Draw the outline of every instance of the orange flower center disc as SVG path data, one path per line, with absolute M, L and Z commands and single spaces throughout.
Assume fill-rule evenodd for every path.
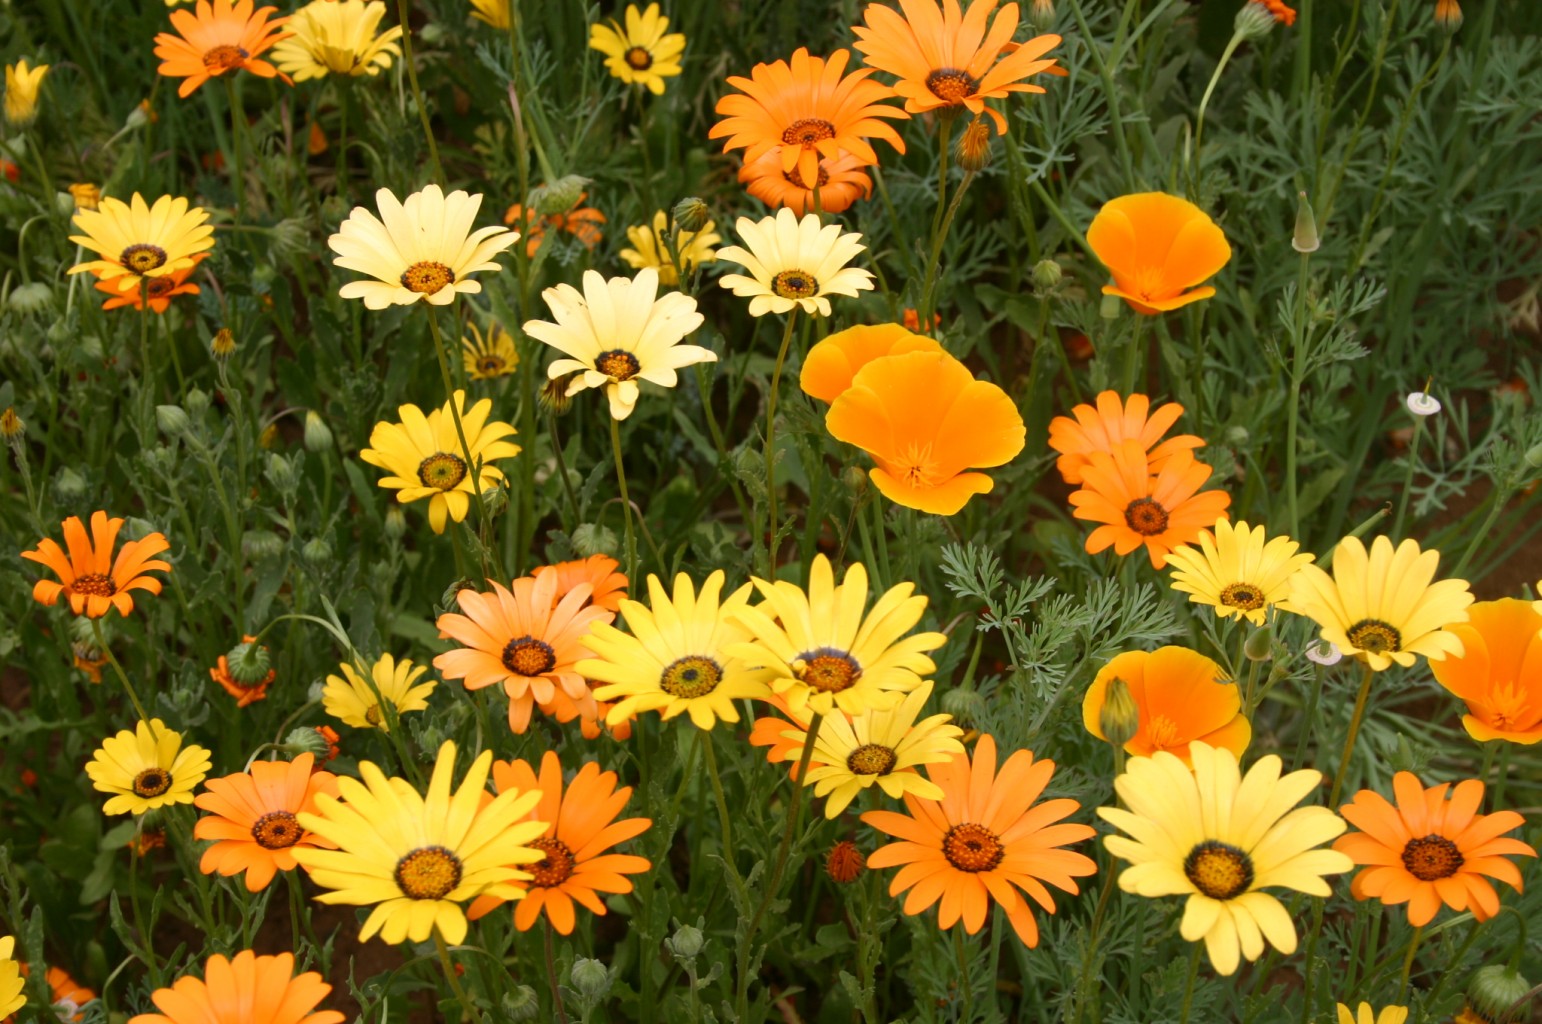
M 242 67 L 249 55 L 247 51 L 239 47 L 227 44 L 214 47 L 204 53 L 202 59 L 208 74 L 217 75 L 229 70 Z
M 110 597 L 116 593 L 116 584 L 108 575 L 92 573 L 79 576 L 70 584 L 71 592 L 104 597 Z
M 688 656 L 674 661 L 662 671 L 659 687 L 666 693 L 678 698 L 687 699 L 703 697 L 715 690 L 721 680 L 721 668 L 714 660 L 701 656 Z
M 595 360 L 596 369 L 616 381 L 624 381 L 635 377 L 640 370 L 640 362 L 633 353 L 617 349 L 601 353 Z
M 453 853 L 441 846 L 427 846 L 411 851 L 399 861 L 394 873 L 395 880 L 403 893 L 411 899 L 434 900 L 442 898 L 459 886 L 462 875 L 461 862 Z
M 460 457 L 453 454 L 440 452 L 429 456 L 421 462 L 418 471 L 419 478 L 424 485 L 446 492 L 459 484 L 466 474 L 466 464 Z
M 540 861 L 530 865 L 528 869 L 534 877 L 532 883 L 535 887 L 557 887 L 573 874 L 576 859 L 571 849 L 559 840 L 548 837 L 540 837 L 529 843 L 533 848 L 543 851 L 546 856 Z
M 816 278 L 800 269 L 790 269 L 777 273 L 772 282 L 772 289 L 777 296 L 788 299 L 799 299 L 812 297 L 818 292 L 819 286 Z
M 1226 606 L 1238 608 L 1247 611 L 1256 610 L 1263 607 L 1265 603 L 1264 595 L 1258 586 L 1247 583 L 1234 583 L 1223 588 L 1220 595 L 1220 603 Z
M 143 770 L 136 775 L 132 784 L 133 792 L 142 797 L 154 797 L 164 794 L 170 787 L 172 780 L 170 773 L 163 769 L 157 767 Z
M 964 823 L 951 827 L 943 838 L 942 852 L 952 866 L 961 871 L 973 873 L 992 870 L 1000 863 L 1004 856 L 1004 848 L 994 832 L 980 824 Z
M 552 647 L 544 642 L 528 635 L 508 641 L 502 653 L 501 660 L 505 667 L 514 674 L 527 677 L 539 676 L 551 670 L 556 665 L 556 658 Z
M 897 762 L 897 756 L 894 750 L 886 746 L 875 744 L 865 744 L 852 751 L 847 760 L 847 768 L 855 774 L 880 776 L 890 774 Z
M 1421 838 L 1409 840 L 1402 854 L 1402 862 L 1409 873 L 1422 881 L 1433 881 L 1454 875 L 1463 865 L 1465 860 L 1456 844 L 1450 838 L 1432 834 Z
M 403 287 L 411 291 L 422 294 L 434 294 L 455 281 L 455 274 L 450 268 L 441 263 L 430 261 L 423 261 L 412 264 L 401 275 L 400 281 Z
M 1155 536 L 1164 532 L 1168 525 L 1168 511 L 1160 504 L 1149 497 L 1137 499 L 1129 503 L 1125 511 L 1125 520 L 1130 529 L 1143 536 Z
M 836 134 L 835 126 L 827 120 L 812 118 L 795 120 L 782 134 L 782 140 L 785 145 L 808 147 L 818 142 L 835 138 Z
M 962 70 L 953 68 L 940 68 L 929 73 L 925 80 L 926 87 L 940 99 L 950 104 L 958 104 L 975 93 L 978 88 L 978 81 Z
M 1216 841 L 1205 841 L 1194 846 L 1183 862 L 1184 873 L 1201 893 L 1215 900 L 1229 900 L 1247 891 L 1254 881 L 1254 869 L 1250 857 L 1236 846 Z
M 636 70 L 645 70 L 652 66 L 653 58 L 645 48 L 634 46 L 625 53 L 624 60 L 630 67 Z
M 1401 636 L 1399 631 L 1387 623 L 1374 619 L 1363 619 L 1351 626 L 1346 632 L 1347 637 L 1353 647 L 1359 650 L 1374 653 L 1396 652 L 1401 650 Z
M 855 685 L 861 674 L 860 665 L 848 654 L 828 648 L 823 648 L 798 658 L 803 665 L 797 673 L 799 679 L 819 692 L 839 693 Z
M 1147 737 L 1150 744 L 1157 750 L 1166 750 L 1175 746 L 1178 735 L 1178 729 L 1176 723 L 1169 717 L 1162 715 L 1158 715 L 1151 720 L 1147 729 Z
M 286 811 L 274 811 L 263 815 L 253 824 L 251 831 L 254 841 L 264 848 L 272 850 L 289 848 L 299 842 L 304 833 L 293 813 Z
M 122 265 L 140 275 L 162 267 L 167 261 L 167 253 L 161 247 L 146 243 L 136 243 L 125 247 L 120 254 L 119 260 Z

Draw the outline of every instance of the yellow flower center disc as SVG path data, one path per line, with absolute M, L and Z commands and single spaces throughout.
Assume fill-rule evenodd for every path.
M 897 763 L 897 756 L 894 750 L 886 746 L 875 744 L 866 744 L 856 748 L 847 758 L 847 768 L 855 774 L 880 776 L 889 774 Z
M 441 899 L 460 885 L 462 874 L 461 861 L 448 850 L 438 845 L 414 849 L 399 861 L 394 873 L 396 882 L 403 893 L 412 899 L 431 900 Z
M 679 659 L 667 666 L 661 674 L 660 687 L 664 692 L 678 698 L 687 699 L 703 697 L 715 690 L 721 679 L 721 668 L 714 660 L 701 656 L 688 656 Z
M 1216 841 L 1205 841 L 1193 847 L 1183 862 L 1184 873 L 1201 893 L 1215 900 L 1229 900 L 1247 891 L 1254 881 L 1254 869 L 1250 857 L 1236 846 Z
M 455 282 L 455 274 L 450 268 L 441 263 L 430 261 L 425 261 L 411 264 L 401 275 L 400 281 L 403 287 L 411 291 L 422 294 L 433 294 Z

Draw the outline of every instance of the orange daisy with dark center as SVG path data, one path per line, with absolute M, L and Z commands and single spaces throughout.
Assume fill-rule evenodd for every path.
M 1230 900 L 1247 891 L 1253 884 L 1255 873 L 1251 858 L 1236 846 L 1212 840 L 1198 843 L 1184 859 L 1183 869 L 1186 876 L 1202 894 L 1216 900 Z
M 617 349 L 603 352 L 596 358 L 595 365 L 597 370 L 618 382 L 631 379 L 641 371 L 640 362 L 633 353 Z
M 70 585 L 71 592 L 105 597 L 109 597 L 115 594 L 117 589 L 113 580 L 107 575 L 95 573 L 78 576 Z
M 211 75 L 217 75 L 229 70 L 243 67 L 250 54 L 245 49 L 229 44 L 213 47 L 204 53 L 202 59 L 205 67 Z
M 821 648 L 800 656 L 797 660 L 802 665 L 797 671 L 798 679 L 819 692 L 839 693 L 855 685 L 861 675 L 861 667 L 848 653 L 830 648 Z
M 782 132 L 782 140 L 785 145 L 809 147 L 820 141 L 835 138 L 837 133 L 834 125 L 826 120 L 814 118 L 803 118 L 795 121 Z
M 532 885 L 539 887 L 552 888 L 559 886 L 573 874 L 576 863 L 576 858 L 572 850 L 560 840 L 549 837 L 541 837 L 531 841 L 530 846 L 543 852 L 546 856 L 540 861 L 525 868 L 533 875 Z
M 676 660 L 664 669 L 660 681 L 660 688 L 669 695 L 684 699 L 700 698 L 713 692 L 721 681 L 722 669 L 715 660 L 702 656 L 688 656 Z
M 295 814 L 282 810 L 267 813 L 258 818 L 252 825 L 251 832 L 254 841 L 266 849 L 274 850 L 292 847 L 304 836 L 304 830 L 299 825 Z
M 817 294 L 819 287 L 817 279 L 812 275 L 800 269 L 790 269 L 779 272 L 772 280 L 772 289 L 780 297 L 790 299 L 808 298 Z
M 433 294 L 454 283 L 455 275 L 452 269 L 441 263 L 433 261 L 422 261 L 410 265 L 401 275 L 401 283 L 404 288 L 417 293 L 426 294 Z
M 951 104 L 961 104 L 963 100 L 977 93 L 979 82 L 965 71 L 954 68 L 940 68 L 930 72 L 925 79 L 926 86 L 937 97 Z
M 1265 603 L 1264 595 L 1260 588 L 1252 584 L 1246 583 L 1234 583 L 1223 588 L 1220 595 L 1220 600 L 1223 605 L 1249 611 L 1264 607 Z
M 1434 881 L 1452 876 L 1464 865 L 1465 859 L 1454 841 L 1443 836 L 1432 834 L 1421 838 L 1412 839 L 1405 845 L 1401 858 L 1404 867 L 1416 878 L 1422 881 Z
M 144 274 L 161 267 L 167 262 L 167 253 L 162 247 L 146 243 L 136 243 L 123 248 L 119 258 L 121 264 L 139 274 Z
M 650 68 L 653 62 L 653 58 L 649 51 L 641 47 L 631 47 L 624 55 L 624 59 L 631 68 L 641 71 Z
M 993 870 L 1002 862 L 1005 851 L 999 838 L 994 832 L 982 825 L 973 823 L 963 823 L 951 827 L 943 838 L 942 851 L 945 857 L 952 866 L 961 871 L 975 873 Z
M 890 774 L 897 763 L 897 754 L 891 747 L 875 744 L 865 744 L 856 748 L 847 758 L 847 766 L 854 774 L 882 776 Z
M 432 900 L 441 899 L 458 887 L 462 876 L 462 862 L 450 851 L 439 845 L 416 848 L 400 859 L 396 867 L 394 877 L 401 891 L 411 899 Z
M 502 652 L 501 659 L 505 667 L 514 674 L 527 677 L 536 677 L 548 672 L 555 666 L 557 659 L 553 649 L 548 643 L 526 635 L 509 641 Z
M 1363 619 L 1351 626 L 1346 632 L 1347 638 L 1356 649 L 1374 653 L 1396 652 L 1401 650 L 1401 634 L 1396 628 L 1382 621 L 1374 619 Z
M 141 797 L 152 797 L 162 795 L 170 788 L 172 781 L 170 773 L 160 768 L 150 768 L 139 772 L 135 777 L 132 784 L 134 792 Z
M 1156 536 L 1167 530 L 1169 519 L 1168 511 L 1151 497 L 1135 499 L 1127 505 L 1124 515 L 1126 523 L 1131 530 L 1144 536 Z
M 442 491 L 450 490 L 459 484 L 466 476 L 467 468 L 463 459 L 453 454 L 440 452 L 429 456 L 420 463 L 417 474 L 424 486 L 432 487 Z

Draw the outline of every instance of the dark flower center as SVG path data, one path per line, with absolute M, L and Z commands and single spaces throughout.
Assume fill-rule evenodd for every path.
M 109 597 L 114 595 L 117 590 L 115 582 L 108 575 L 92 573 L 79 576 L 70 584 L 71 592 L 96 596 Z
M 703 697 L 713 692 L 721 681 L 722 669 L 715 660 L 701 656 L 687 656 L 674 661 L 663 670 L 660 681 L 660 688 L 666 693 L 678 698 L 687 699 Z
M 1465 859 L 1452 839 L 1432 834 L 1424 837 L 1410 840 L 1405 846 L 1402 856 L 1402 862 L 1409 873 L 1422 881 L 1433 881 L 1454 875 L 1465 864 Z
M 479 358 L 476 362 L 477 371 L 488 376 L 499 375 L 504 371 L 506 364 L 504 358 L 494 355 L 486 355 Z
M 1374 619 L 1363 619 L 1351 626 L 1346 632 L 1347 637 L 1353 647 L 1359 650 L 1374 653 L 1396 652 L 1401 650 L 1401 636 L 1398 630 L 1385 622 Z
M 526 677 L 536 677 L 551 670 L 555 665 L 557 660 L 552 647 L 545 642 L 528 635 L 508 641 L 500 658 L 505 667 L 514 674 Z
M 143 274 L 161 267 L 167 262 L 167 253 L 161 247 L 146 243 L 129 244 L 120 254 L 120 263 L 137 274 Z
M 806 118 L 795 121 L 782 133 L 782 142 L 787 145 L 809 147 L 818 142 L 835 138 L 836 134 L 835 126 L 831 122 L 821 119 Z
M 427 846 L 412 850 L 399 861 L 395 869 L 394 876 L 399 888 L 409 898 L 423 900 L 439 900 L 459 886 L 462 875 L 461 861 L 450 851 L 440 846 Z
M 1130 529 L 1143 536 L 1154 536 L 1166 531 L 1168 524 L 1168 512 L 1164 507 L 1147 496 L 1130 502 L 1125 511 L 1125 520 Z
M 648 50 L 639 46 L 635 46 L 626 51 L 624 58 L 625 62 L 632 68 L 639 71 L 648 69 L 653 64 L 653 59 Z
M 926 87 L 940 99 L 950 104 L 958 104 L 967 98 L 975 94 L 978 89 L 978 81 L 962 70 L 953 68 L 939 68 L 929 73 L 925 80 Z
M 1251 858 L 1240 849 L 1229 844 L 1211 840 L 1202 842 L 1193 847 L 1183 861 L 1183 872 L 1201 893 L 1215 900 L 1230 900 L 1247 891 L 1253 884 L 1255 873 Z
M 1263 592 L 1257 586 L 1246 583 L 1234 583 L 1223 588 L 1220 595 L 1220 603 L 1225 606 L 1237 608 L 1248 611 L 1256 610 L 1264 607 L 1265 603 Z
M 975 873 L 992 870 L 1002 861 L 1005 851 L 997 835 L 985 826 L 971 823 L 963 823 L 950 828 L 943 838 L 942 852 L 952 866 L 960 871 Z
M 251 831 L 254 841 L 264 848 L 272 850 L 288 848 L 298 843 L 305 831 L 300 827 L 294 814 L 288 811 L 274 811 L 263 815 L 253 824 Z
M 534 877 L 532 883 L 536 887 L 557 887 L 573 874 L 576 862 L 575 855 L 571 849 L 559 840 L 548 837 L 541 837 L 531 841 L 530 846 L 545 853 L 545 857 L 540 861 L 530 865 L 528 869 Z
M 772 288 L 777 296 L 788 299 L 799 299 L 812 297 L 819 291 L 818 280 L 803 270 L 789 269 L 778 273 L 773 279 Z
M 595 359 L 595 366 L 598 371 L 619 382 L 635 377 L 640 370 L 640 362 L 634 354 L 623 350 L 616 349 L 603 352 Z
M 132 784 L 133 792 L 142 797 L 154 797 L 164 794 L 170 787 L 172 780 L 170 773 L 163 769 L 157 767 L 143 770 L 136 775 Z
M 861 667 L 848 653 L 830 648 L 821 648 L 801 655 L 797 660 L 802 662 L 802 667 L 795 672 L 800 680 L 817 691 L 837 694 L 856 684 L 861 675 Z
M 800 168 L 796 166 L 791 170 L 783 173 L 785 180 L 796 187 L 811 191 L 815 188 L 822 188 L 829 183 L 829 171 L 821 164 L 818 169 L 815 185 L 810 185 L 805 182 Z
M 466 465 L 463 459 L 453 454 L 440 452 L 429 456 L 421 462 L 418 471 L 419 478 L 424 485 L 446 492 L 458 485 L 466 477 Z
M 897 763 L 897 755 L 893 749 L 886 746 L 875 744 L 865 744 L 852 751 L 847 760 L 847 768 L 855 774 L 880 776 L 889 774 Z
M 401 275 L 400 281 L 403 287 L 414 292 L 424 294 L 433 294 L 455 282 L 455 274 L 450 268 L 441 263 L 432 261 L 425 261 L 412 264 Z

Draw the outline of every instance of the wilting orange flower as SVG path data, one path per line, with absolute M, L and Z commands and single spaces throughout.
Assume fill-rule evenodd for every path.
M 875 359 L 856 373 L 849 388 L 832 401 L 825 424 L 833 437 L 864 449 L 876 463 L 869 476 L 880 492 L 896 504 L 938 515 L 954 515 L 975 495 L 992 491 L 993 478 L 971 469 L 1004 466 L 1022 451 L 1026 429 L 1014 401 L 996 384 L 976 380 L 963 364 L 947 353 L 921 351 Z
M 785 206 L 801 217 L 815 208 L 815 187 L 807 183 L 798 168 L 783 170 L 783 146 L 766 151 L 755 160 L 746 162 L 737 175 L 750 194 L 774 209 Z M 863 170 L 863 161 L 848 153 L 843 153 L 833 159 L 821 157 L 815 183 L 818 189 L 818 207 L 826 213 L 840 213 L 850 208 L 858 198 L 871 198 L 872 180 Z
M 328 744 L 328 751 L 322 763 L 328 763 L 336 758 L 340 752 L 340 735 L 330 726 L 323 725 L 313 727 L 314 731 Z M 313 771 L 319 769 L 313 767 Z
M 613 725 L 606 721 L 615 703 L 598 701 L 594 696 L 592 687 L 579 698 L 570 697 L 563 689 L 556 689 L 551 701 L 535 704 L 539 710 L 563 725 L 578 719 L 581 734 L 585 740 L 594 740 L 606 732 L 619 742 L 629 739 L 632 733 L 632 722 L 636 716 L 632 715 L 619 720 Z
M 183 975 L 169 987 L 152 991 L 151 1000 L 161 1012 L 135 1015 L 127 1024 L 315 1024 L 341 1024 L 347 1018 L 338 1011 L 314 1009 L 332 990 L 315 971 L 294 976 L 294 956 L 290 953 L 262 957 L 247 949 L 229 959 L 217 954 L 207 960 L 203 979 Z
M 82 1021 L 85 1015 L 76 1011 L 98 997 L 94 991 L 79 984 L 64 969 L 50 965 L 45 972 L 45 980 L 49 987 L 51 1006 L 61 1021 Z M 30 977 L 30 966 L 22 961 L 18 966 L 21 977 Z M 6 1016 L 3 1024 L 14 1024 L 15 1016 Z
M 221 654 L 217 660 L 217 665 L 209 670 L 211 679 L 218 684 L 231 696 L 236 698 L 238 707 L 243 708 L 266 698 L 267 689 L 276 677 L 276 669 L 270 668 L 263 677 L 252 683 L 244 683 L 238 680 L 231 674 L 228 655 Z M 256 644 L 257 637 L 250 635 L 243 635 L 242 644 Z
M 527 258 L 535 256 L 548 230 L 565 231 L 575 236 L 588 249 L 592 250 L 604 238 L 601 226 L 607 222 L 606 217 L 599 209 L 581 206 L 588 195 L 582 191 L 569 211 L 543 216 L 518 204 L 511 205 L 504 214 L 503 223 L 513 225 L 526 241 Z
M 106 654 L 92 644 L 77 641 L 72 644 L 72 667 L 84 671 L 92 684 L 101 684 L 102 669 L 109 663 Z
M 619 564 L 615 559 L 603 554 L 596 554 L 583 559 L 558 563 L 533 569 L 530 575 L 538 579 L 544 575 L 554 575 L 557 581 L 553 599 L 554 605 L 581 584 L 589 584 L 591 588 L 590 603 L 614 613 L 619 611 L 621 602 L 627 598 L 628 578 L 617 571 Z
M 990 19 L 998 0 L 973 0 L 966 14 L 961 11 L 958 0 L 944 0 L 941 9 L 935 0 L 900 0 L 904 15 L 880 3 L 869 4 L 864 13 L 865 24 L 852 28 L 859 39 L 854 45 L 869 66 L 900 77 L 895 91 L 906 100 L 905 109 L 913 114 L 962 106 L 975 115 L 988 114 L 995 123 L 998 135 L 1007 132 L 1006 118 L 984 102 L 989 98 L 1005 99 L 1013 92 L 1045 92 L 1043 88 L 1022 81 L 1055 66 L 1055 59 L 1042 60 L 1043 55 L 1062 41 L 1058 35 L 1041 35 L 1021 44 L 1011 42 L 1019 21 L 1018 4 L 1009 3 Z M 1009 54 L 997 63 L 1003 50 Z
M 114 561 L 113 554 L 116 538 L 125 520 L 109 517 L 103 510 L 92 514 L 90 537 L 78 516 L 71 516 L 62 523 L 68 555 L 52 538 L 43 538 L 35 550 L 22 552 L 21 557 L 44 565 L 58 575 L 60 581 L 38 580 L 33 589 L 34 600 L 52 607 L 62 594 L 68 597 L 73 613 L 99 619 L 113 606 L 125 617 L 133 611 L 134 603 L 129 591 L 139 589 L 157 595 L 161 590 L 161 581 L 144 573 L 171 570 L 169 563 L 152 557 L 170 548 L 165 536 L 156 531 L 139 540 L 125 543 Z
M 828 404 L 832 402 L 850 387 L 856 374 L 868 364 L 881 357 L 919 351 L 942 353 L 944 349 L 933 339 L 913 333 L 900 325 L 890 323 L 873 326 L 857 325 L 830 335 L 812 347 L 804 361 L 800 377 L 800 387 L 806 394 Z
M 187 280 L 196 270 L 198 264 L 210 254 L 205 252 L 193 255 L 191 265 L 175 270 L 166 276 L 143 278 L 144 290 L 147 294 L 150 307 L 156 314 L 165 314 L 171 303 L 171 299 L 179 295 L 200 293 L 200 286 Z M 96 281 L 95 289 L 110 296 L 102 305 L 103 310 L 131 307 L 136 310 L 141 309 L 143 304 L 141 289 L 121 290 L 115 281 Z
M 1468 705 L 1463 723 L 1470 736 L 1481 742 L 1497 739 L 1529 745 L 1542 741 L 1542 616 L 1532 602 L 1508 599 L 1475 603 L 1468 607 L 1469 621 L 1445 627 L 1460 639 L 1464 654 L 1429 663 L 1437 682 Z
M 1297 12 L 1280 0 L 1250 0 L 1261 6 L 1278 22 L 1288 27 L 1293 26 L 1297 16 Z
M 1148 315 L 1171 310 L 1214 296 L 1215 287 L 1199 285 L 1220 271 L 1231 258 L 1231 248 L 1222 230 L 1199 207 L 1180 197 L 1158 192 L 1126 195 L 1107 202 L 1095 217 L 1086 234 L 1088 243 L 1116 281 L 1102 288 L 1103 294 L 1121 297 L 1136 311 Z
M 906 119 L 906 112 L 881 102 L 894 96 L 892 89 L 868 78 L 872 69 L 860 69 L 841 77 L 851 55 L 845 49 L 837 50 L 827 60 L 809 55 L 807 48 L 798 48 L 790 61 L 757 64 L 748 79 L 731 75 L 727 82 L 742 92 L 721 97 L 714 109 L 725 118 L 710 128 L 709 138 L 729 137 L 723 151 L 744 147 L 746 163 L 754 162 L 767 152 L 780 148 L 782 172 L 797 170 L 802 183 L 817 181 L 820 157 L 838 161 L 843 151 L 870 165 L 879 161 L 867 138 L 882 138 L 902 154 L 906 150 L 898 133 L 879 118 Z
M 604 852 L 646 831 L 653 823 L 647 818 L 616 819 L 632 793 L 631 787 L 617 787 L 618 775 L 587 761 L 564 790 L 562 764 L 554 751 L 544 752 L 539 774 L 524 760 L 494 762 L 492 770 L 496 791 L 542 792 L 541 800 L 527 820 L 552 823 L 548 832 L 528 844 L 545 855 L 541 861 L 517 866 L 534 877 L 528 882 L 512 883 L 526 889 L 526 896 L 514 905 L 514 923 L 521 932 L 532 928 L 544 910 L 552 926 L 562 935 L 572 934 L 575 924 L 574 901 L 599 916 L 607 913 L 600 893 L 631 893 L 633 884 L 623 876 L 647 871 L 653 865 L 644 857 Z M 467 915 L 475 921 L 506 901 L 496 896 L 482 895 L 472 903 Z
M 1087 538 L 1085 549 L 1093 555 L 1112 546 L 1121 557 L 1145 544 L 1154 568 L 1165 568 L 1167 553 L 1178 545 L 1196 542 L 1201 532 L 1226 516 L 1231 496 L 1221 490 L 1199 491 L 1213 471 L 1208 465 L 1195 461 L 1188 449 L 1172 453 L 1158 474 L 1151 473 L 1147 456 L 1138 441 L 1126 439 L 1112 452 L 1092 452 L 1083 473 L 1083 487 L 1069 496 L 1075 518 L 1101 523 Z
M 1150 412 L 1150 398 L 1141 394 L 1132 394 L 1124 401 L 1111 389 L 1096 396 L 1096 407 L 1083 403 L 1072 408 L 1072 417 L 1058 416 L 1050 421 L 1048 445 L 1061 454 L 1055 465 L 1068 484 L 1080 484 L 1091 451 L 1114 452 L 1125 439 L 1137 440 L 1146 452 L 1151 473 L 1159 473 L 1168 458 L 1177 451 L 1202 447 L 1205 442 L 1195 435 L 1179 435 L 1162 441 L 1162 436 L 1184 412 L 1178 403 L 1167 403 Z
M 1051 915 L 1056 909 L 1045 882 L 1073 895 L 1079 891 L 1075 878 L 1095 874 L 1096 864 L 1087 856 L 1058 847 L 1092 838 L 1096 831 L 1087 825 L 1057 822 L 1078 810 L 1079 802 L 1062 797 L 1033 805 L 1051 779 L 1055 764 L 1022 749 L 1011 754 L 996 773 L 996 743 L 990 735 L 980 736 L 973 755 L 955 754 L 949 763 L 928 765 L 925 772 L 946 794 L 940 801 L 904 796 L 908 815 L 879 809 L 862 814 L 861 821 L 900 840 L 881 847 L 867 858 L 870 869 L 904 865 L 889 884 L 890 896 L 909 890 L 902 910 L 908 915 L 919 914 L 940 900 L 938 925 L 946 931 L 962 917 L 966 930 L 973 935 L 983 927 L 993 899 L 1001 905 L 1020 940 L 1030 947 L 1038 945 L 1038 929 L 1024 892 Z
M 1189 745 L 1196 740 L 1231 751 L 1239 761 L 1251 738 L 1251 725 L 1242 712 L 1238 688 L 1215 661 L 1193 650 L 1177 646 L 1164 646 L 1153 652 L 1129 651 L 1115 656 L 1101 669 L 1084 697 L 1082 709 L 1084 725 L 1098 739 L 1106 739 L 1099 722 L 1108 687 L 1116 678 L 1124 681 L 1138 710 L 1138 728 L 1123 748 L 1129 754 L 1148 757 L 1159 751 L 1168 751 L 1190 765 Z
M 1361 790 L 1339 813 L 1360 831 L 1347 833 L 1336 840 L 1333 847 L 1364 867 L 1352 880 L 1351 891 L 1358 900 L 1376 898 L 1388 905 L 1408 903 L 1408 922 L 1418 927 L 1432 920 L 1442 903 L 1456 911 L 1470 910 L 1478 921 L 1486 921 L 1499 912 L 1499 899 L 1489 878 L 1505 881 L 1519 892 L 1522 888 L 1521 872 L 1505 855 L 1537 856 L 1531 845 L 1502 835 L 1525 824 L 1522 815 L 1511 810 L 1479 814 L 1485 785 L 1475 778 L 1458 782 L 1447 801 L 1448 784 L 1425 788 L 1414 774 L 1404 771 L 1393 776 L 1394 804 L 1372 790 Z
M 294 847 L 336 848 L 333 843 L 300 827 L 297 814 L 314 813 L 317 794 L 338 795 L 336 778 L 331 772 L 315 770 L 313 755 L 303 752 L 291 762 L 254 760 L 247 771 L 205 781 L 205 791 L 194 799 L 195 806 L 210 813 L 196 821 L 194 838 L 215 841 L 204 853 L 199 865 L 202 873 L 229 876 L 244 872 L 247 891 L 258 892 L 267 887 L 279 871 L 293 871 L 297 864 L 293 854 Z
M 280 77 L 287 85 L 292 81 L 259 55 L 291 34 L 278 29 L 289 20 L 288 16 L 270 19 L 276 8 L 269 6 L 254 10 L 254 0 L 238 0 L 234 5 L 228 0 L 198 0 L 195 14 L 181 9 L 170 14 L 172 24 L 179 34 L 158 33 L 154 53 L 164 61 L 157 70 L 162 76 L 184 78 L 178 90 L 179 97 L 188 96 L 211 77 L 243 69 L 264 78 Z
M 825 864 L 825 870 L 828 877 L 838 884 L 848 884 L 855 881 L 862 874 L 866 867 L 866 860 L 857 845 L 849 840 L 843 840 L 836 843 L 827 853 Z

